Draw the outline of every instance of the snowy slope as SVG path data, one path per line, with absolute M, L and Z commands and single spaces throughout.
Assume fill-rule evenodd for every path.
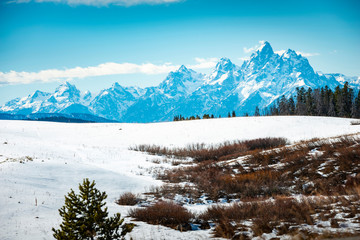
M 66 114 L 77 113 L 81 113 L 90 114 L 89 110 L 86 106 L 89 102 L 91 98 L 91 92 L 86 92 L 82 94 L 75 86 L 67 82 L 57 87 L 54 93 L 48 93 L 37 91 L 35 93 L 23 98 L 18 98 L 6 103 L 0 110 L 9 113 L 19 114 L 42 113 L 62 113 Z
M 156 144 L 173 147 L 178 146 L 184 146 L 191 143 L 203 143 L 214 144 L 229 140 L 248 139 L 263 137 L 286 137 L 292 141 L 296 141 L 318 137 L 328 137 L 343 134 L 360 132 L 360 125 L 350 125 L 351 119 L 320 117 L 283 116 L 285 117 L 263 117 L 231 118 L 144 124 L 125 124 L 115 123 L 93 124 L 72 124 L 41 122 L 15 121 L 0 121 L 0 183 L 1 187 L 0 200 L 0 239 L 8 240 L 25 239 L 51 239 L 52 234 L 51 228 L 57 226 L 61 220 L 57 211 L 64 203 L 64 196 L 71 188 L 76 189 L 78 184 L 86 177 L 95 180 L 99 189 L 108 193 L 108 205 L 111 212 L 120 212 L 125 215 L 128 208 L 114 204 L 114 200 L 124 191 L 143 192 L 151 185 L 161 184 L 146 173 L 146 169 L 156 165 L 150 160 L 158 157 L 128 150 L 129 146 L 136 144 Z M 208 239 L 211 233 L 205 230 L 182 233 L 168 228 L 139 223 L 131 235 L 135 239 L 204 239 Z
M 125 112 L 130 106 L 134 104 L 143 93 L 143 89 L 131 87 L 123 87 L 116 82 L 111 88 L 103 90 L 92 100 L 89 107 L 93 114 L 112 120 L 117 120 L 122 118 Z

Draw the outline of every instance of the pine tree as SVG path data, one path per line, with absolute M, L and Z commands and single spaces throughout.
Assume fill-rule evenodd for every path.
M 80 194 L 76 194 L 72 189 L 65 198 L 65 204 L 59 211 L 60 215 L 63 219 L 63 221 L 60 225 L 60 229 L 52 229 L 54 233 L 53 235 L 56 239 L 61 240 L 67 239 L 68 240 L 93 240 L 95 239 L 100 240 L 123 239 L 125 235 L 133 229 L 134 225 L 132 224 L 123 224 L 124 218 L 123 220 L 118 212 L 114 217 L 108 217 L 107 207 L 103 208 L 107 204 L 103 201 L 107 198 L 106 192 L 101 192 L 95 188 L 95 181 L 91 182 L 87 179 L 83 179 L 83 185 L 79 185 Z
M 256 106 L 254 114 L 254 116 L 260 116 L 260 111 L 258 106 Z
M 235 111 L 232 111 L 232 117 L 236 117 L 236 115 Z
M 310 115 L 309 116 L 315 115 L 315 106 L 313 97 L 312 90 L 313 89 L 309 88 L 308 89 L 306 92 L 305 99 L 306 111 L 306 115 Z
M 288 115 L 289 113 L 288 101 L 287 100 L 285 96 L 283 94 L 282 97 L 280 99 L 278 107 L 279 109 L 279 115 Z
M 345 117 L 351 117 L 352 103 L 354 92 L 353 94 L 353 89 L 350 88 L 348 82 L 346 82 L 343 87 L 342 90 L 342 91 L 344 114 Z
M 359 89 L 357 96 L 354 101 L 353 105 L 352 106 L 352 117 L 355 118 L 360 118 L 360 91 Z
M 291 96 L 289 99 L 288 103 L 289 109 L 289 113 L 290 115 L 294 115 L 295 113 L 295 102 L 293 97 Z
M 306 111 L 305 94 L 305 89 L 303 86 L 302 88 L 298 88 L 296 89 L 297 93 L 296 100 L 296 111 L 295 109 L 296 115 L 306 115 L 307 112 Z
M 338 115 L 336 115 L 335 103 L 334 98 L 332 95 L 329 102 L 329 107 L 327 115 L 328 116 L 334 117 Z

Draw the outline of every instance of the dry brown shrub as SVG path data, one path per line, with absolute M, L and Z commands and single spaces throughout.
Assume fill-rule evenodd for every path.
M 238 222 L 244 220 L 253 220 L 252 230 L 256 236 L 260 235 L 263 233 L 268 233 L 278 226 L 280 222 L 285 222 L 292 225 L 309 224 L 313 224 L 314 221 L 311 215 L 315 213 L 314 208 L 316 203 L 316 207 L 318 202 L 311 202 L 303 201 L 299 202 L 293 199 L 283 197 L 272 201 L 252 202 L 233 204 L 229 206 L 214 205 L 210 207 L 198 217 L 207 221 L 211 220 L 217 223 L 221 223 L 220 229 L 227 229 L 223 225 L 224 223 L 233 221 Z M 281 229 L 285 233 L 289 229 L 289 225 Z
M 151 206 L 143 208 L 139 208 L 131 209 L 128 214 L 129 216 L 134 218 L 137 220 L 146 222 L 151 224 L 162 225 L 175 228 L 181 225 L 185 225 L 189 223 L 190 219 L 194 217 L 188 210 L 181 206 L 172 202 L 166 201 L 160 201 Z
M 126 192 L 122 194 L 121 194 L 119 198 L 116 201 L 117 204 L 120 205 L 126 205 L 133 206 L 140 202 L 139 196 L 138 196 L 135 194 L 130 192 Z
M 221 220 L 216 226 L 214 230 L 214 236 L 217 237 L 227 238 L 228 239 L 232 239 L 235 234 L 236 228 L 237 230 L 237 225 L 233 223 L 228 220 L 224 219 L 225 220 Z
M 257 149 L 268 149 L 283 146 L 287 144 L 288 140 L 284 138 L 260 138 L 258 139 L 241 141 L 227 142 L 217 145 L 212 145 L 208 146 L 204 144 L 191 144 L 184 148 L 170 148 L 153 145 L 147 145 L 145 144 L 133 146 L 129 148 L 131 150 L 145 152 L 155 155 L 163 155 L 172 157 L 185 158 L 190 157 L 195 161 L 200 162 L 209 160 L 213 160 L 217 161 L 221 159 L 222 160 L 231 159 L 243 155 L 248 151 L 251 151 Z

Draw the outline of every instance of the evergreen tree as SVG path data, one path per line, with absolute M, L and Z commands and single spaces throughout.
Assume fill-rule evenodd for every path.
M 335 103 L 334 98 L 332 95 L 329 102 L 329 107 L 328 111 L 327 116 L 335 117 L 337 116 L 336 114 Z
M 103 208 L 106 204 L 104 201 L 107 197 L 106 192 L 101 192 L 95 188 L 95 181 L 91 183 L 88 179 L 84 179 L 82 185 L 79 184 L 80 193 L 76 194 L 72 189 L 65 198 L 65 204 L 59 211 L 60 215 L 63 219 L 63 221 L 60 225 L 60 229 L 57 230 L 53 228 L 54 237 L 59 240 L 100 240 L 123 239 L 125 235 L 133 229 L 134 225 L 132 224 L 123 224 L 124 218 L 123 220 L 118 212 L 114 217 L 108 217 L 107 207 Z
M 260 116 L 260 111 L 258 106 L 256 106 L 254 114 L 254 116 Z
M 278 105 L 279 111 L 279 115 L 289 115 L 289 111 L 288 102 L 285 96 L 283 94 L 282 97 L 281 97 Z
M 315 106 L 313 97 L 312 90 L 311 88 L 308 88 L 307 92 L 306 90 L 305 100 L 306 108 L 306 112 L 305 114 L 310 116 L 315 115 Z
M 352 106 L 352 117 L 355 118 L 360 118 L 360 91 L 359 89 L 357 96 L 354 101 L 353 105 Z
M 209 119 L 210 117 L 210 115 L 208 114 L 204 114 L 203 117 L 203 119 Z
M 235 111 L 232 111 L 232 117 L 236 117 L 236 115 Z
M 342 94 L 344 113 L 344 117 L 351 117 L 352 104 L 353 96 L 353 91 L 349 86 L 348 82 L 346 82 L 343 87 L 342 90 Z
M 342 91 L 339 85 L 335 88 L 333 102 L 334 102 L 335 108 L 336 116 L 342 117 L 345 116 L 345 110 L 344 105 L 345 103 L 343 97 Z
M 296 115 L 306 115 L 307 112 L 306 111 L 305 94 L 305 88 L 303 87 L 296 89 L 297 93 L 296 102 L 296 111 L 295 109 Z
M 293 97 L 291 96 L 288 101 L 289 115 L 294 115 L 295 113 L 295 102 Z

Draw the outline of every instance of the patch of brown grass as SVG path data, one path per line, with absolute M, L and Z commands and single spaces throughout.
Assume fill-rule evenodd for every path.
M 246 152 L 258 149 L 264 150 L 265 149 L 269 149 L 286 145 L 288 142 L 288 140 L 284 138 L 260 138 L 258 139 L 241 141 L 227 142 L 217 145 L 212 145 L 208 146 L 205 144 L 191 144 L 184 148 L 171 148 L 163 147 L 155 145 L 146 145 L 146 144 L 130 147 L 130 150 L 145 152 L 153 155 L 170 156 L 168 157 L 186 158 L 190 157 L 197 162 L 212 160 L 214 161 L 231 159 L 237 157 L 244 155 Z
M 193 214 L 183 207 L 179 205 L 172 202 L 166 201 L 160 201 L 149 207 L 141 208 L 131 209 L 128 214 L 129 216 L 134 218 L 137 220 L 146 222 L 151 224 L 162 225 L 174 228 L 178 228 L 179 224 L 181 226 L 185 225 L 189 223 L 190 219 L 194 217 Z
M 120 205 L 124 205 L 133 206 L 140 202 L 139 196 L 136 195 L 136 194 L 129 192 L 124 192 L 126 193 L 122 193 L 116 201 L 117 204 Z

